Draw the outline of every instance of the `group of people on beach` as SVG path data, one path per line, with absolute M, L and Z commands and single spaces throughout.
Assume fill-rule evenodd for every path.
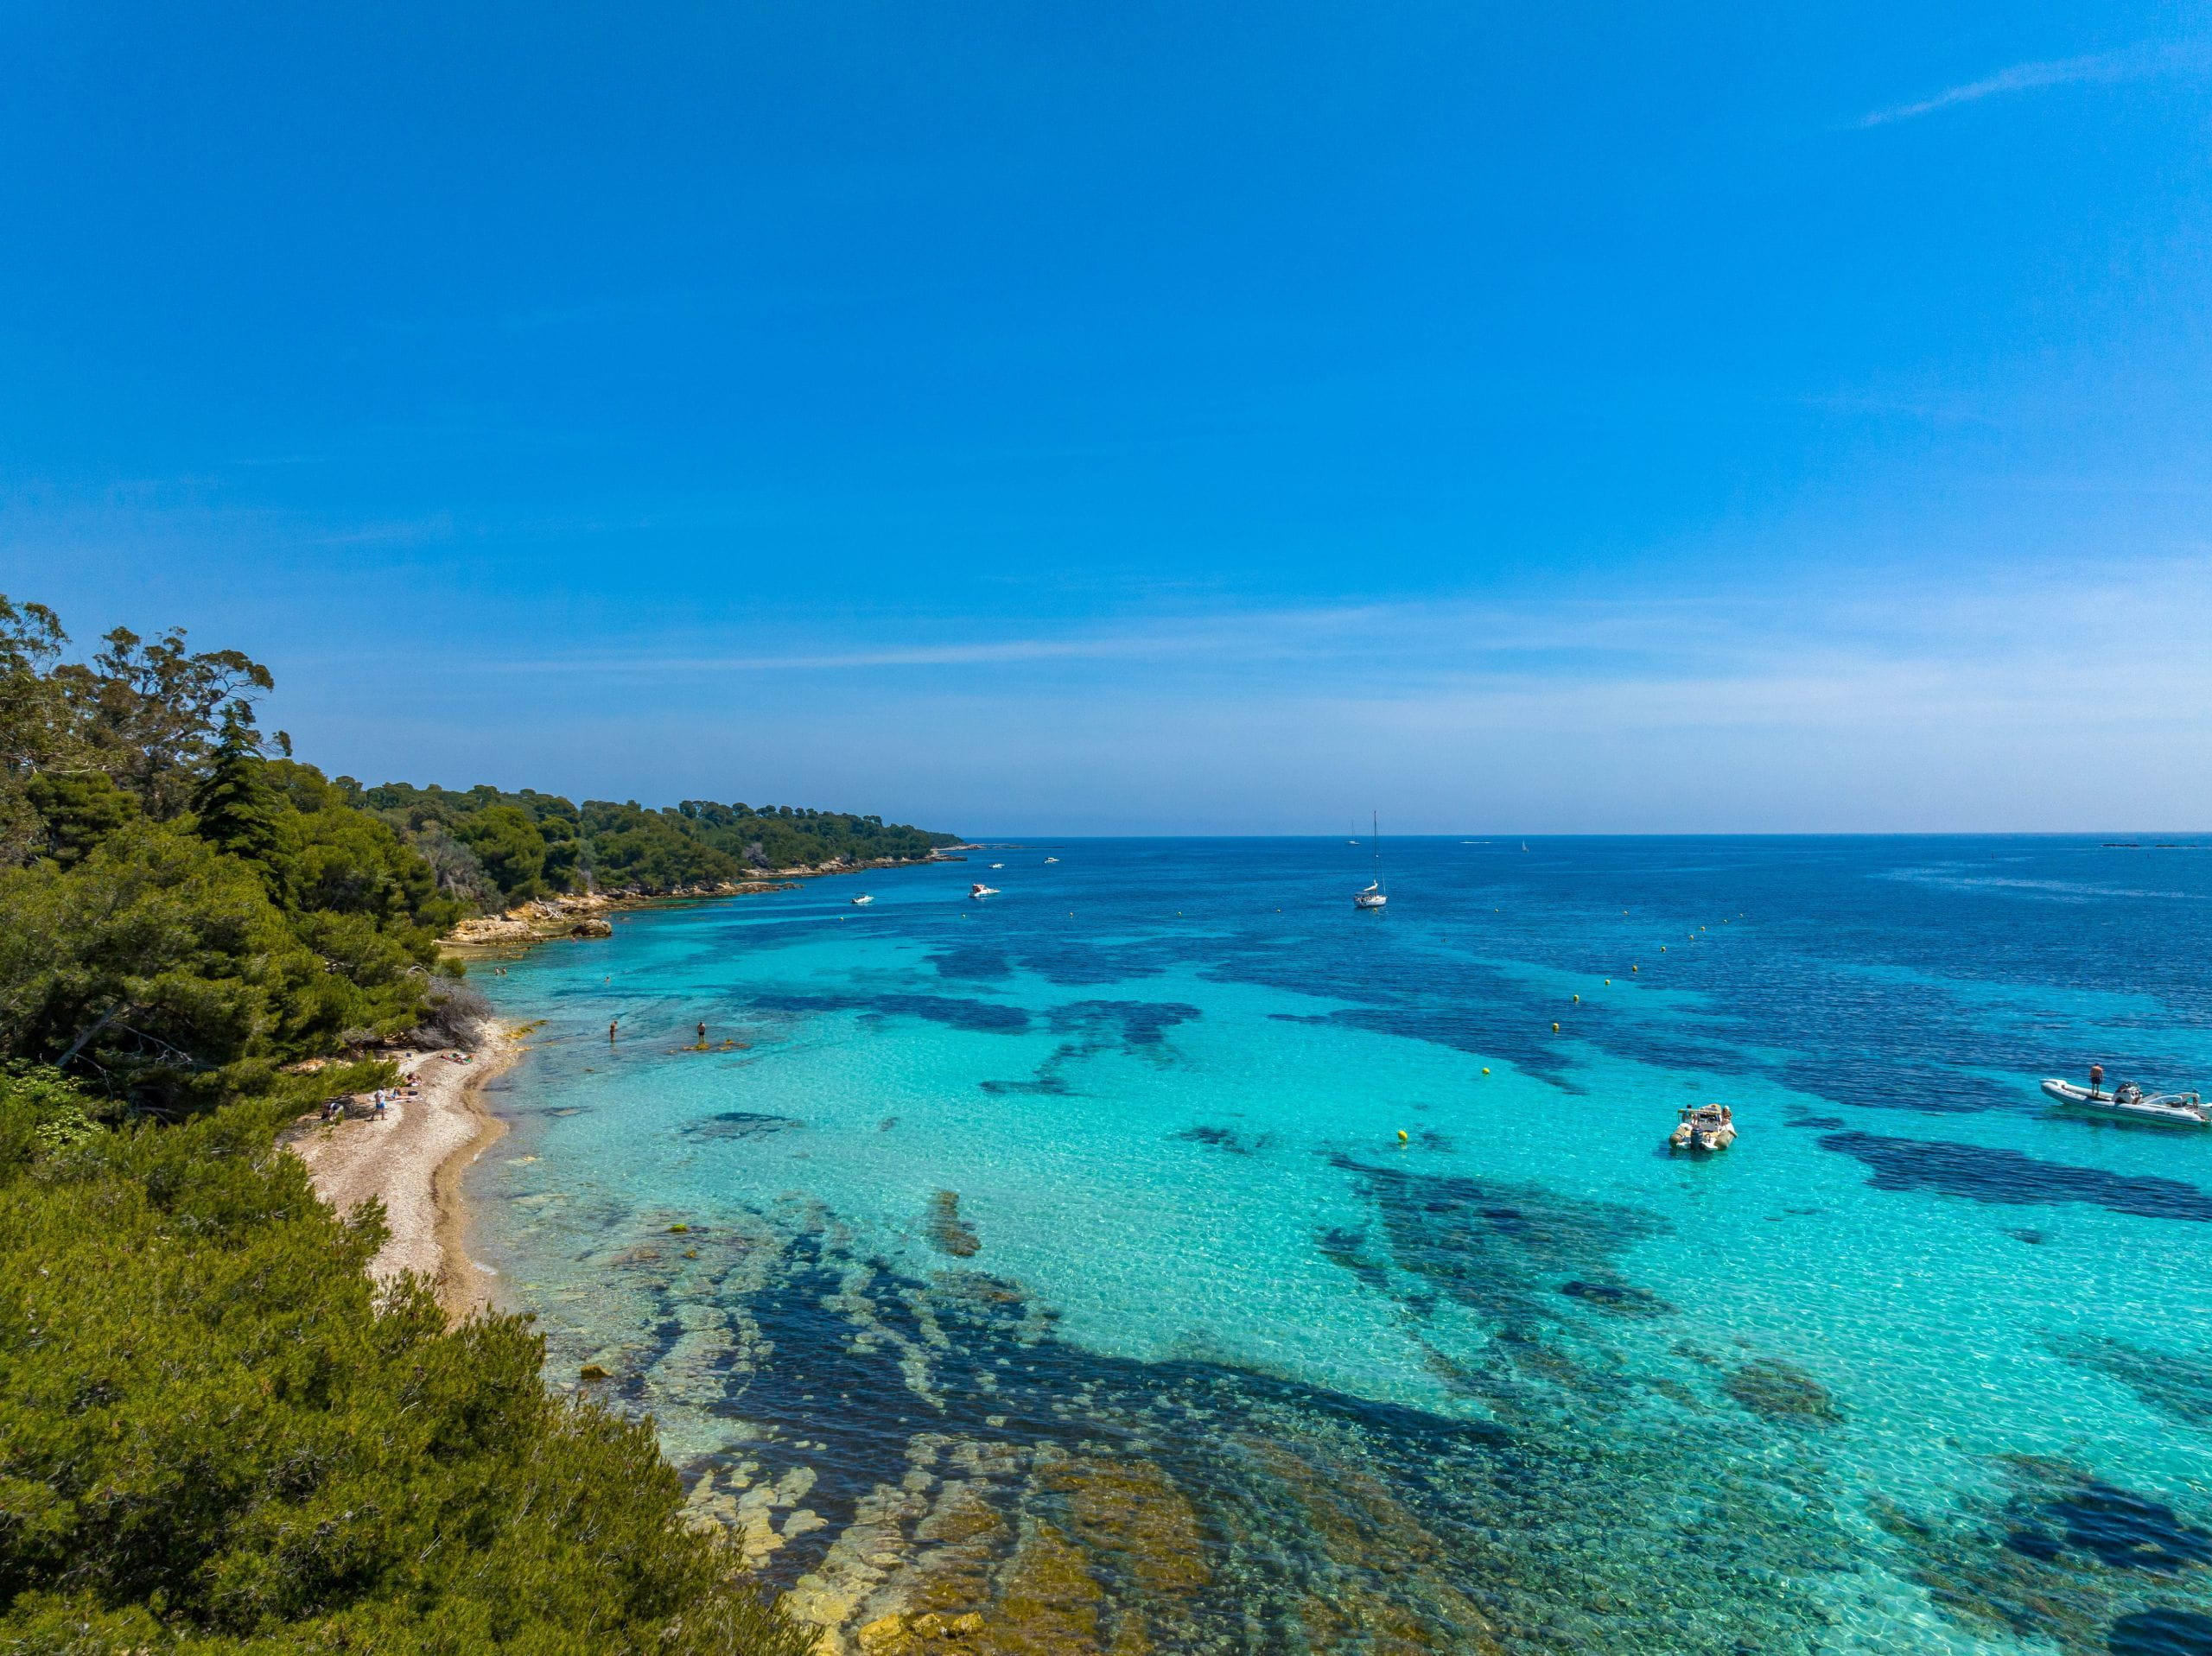
M 410 1078 L 401 1087 L 376 1089 L 368 1095 L 369 1111 L 372 1120 L 385 1120 L 389 1103 L 416 1097 L 418 1093 L 418 1086 Z M 344 1120 L 348 1112 L 348 1097 L 341 1096 L 327 1101 L 321 1108 L 321 1120 L 327 1124 Z

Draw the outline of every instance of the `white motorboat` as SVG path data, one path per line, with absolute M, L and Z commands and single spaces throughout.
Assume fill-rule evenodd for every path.
M 968 895 L 970 899 L 979 899 L 992 895 L 999 894 L 998 889 L 990 887 L 980 881 L 973 884 Z
M 2114 1117 L 2189 1126 L 2212 1126 L 2212 1114 L 2196 1092 L 2147 1095 L 2137 1083 L 2123 1081 L 2109 1092 L 2054 1078 L 2042 1082 L 2043 1092 L 2061 1105 Z
M 1043 860 L 1047 864 L 1057 864 L 1060 860 L 1056 857 L 1051 857 L 1049 856 Z
M 873 900 L 872 895 L 863 893 L 854 897 L 850 900 L 852 906 L 863 906 L 872 904 Z
M 1388 896 L 1382 885 L 1379 866 L 1379 816 L 1375 819 L 1372 839 L 1374 862 L 1374 877 L 1370 885 L 1355 893 L 1353 900 L 1357 909 L 1372 910 L 1382 910 L 1388 903 Z
M 1005 865 L 1001 862 L 995 862 L 988 866 L 993 869 L 995 870 L 1003 868 Z
M 1713 1103 L 1681 1108 L 1679 1122 L 1669 1137 L 1669 1150 L 1687 1150 L 1697 1152 L 1710 1152 L 1726 1149 L 1737 1137 L 1731 1108 L 1727 1106 Z

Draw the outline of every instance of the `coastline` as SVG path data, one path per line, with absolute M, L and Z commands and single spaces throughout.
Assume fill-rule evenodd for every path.
M 318 1195 L 344 1215 L 371 1197 L 383 1202 L 388 1237 L 369 1266 L 370 1278 L 382 1285 L 410 1272 L 432 1282 L 443 1309 L 456 1320 L 492 1306 L 493 1278 L 467 1255 L 469 1214 L 460 1185 L 468 1166 L 505 1131 L 480 1096 L 486 1085 L 517 1061 L 524 1047 L 514 1031 L 493 1024 L 462 1063 L 454 1049 L 406 1053 L 397 1061 L 404 1076 L 417 1083 L 417 1094 L 392 1104 L 385 1120 L 350 1116 L 334 1124 L 304 1123 L 285 1136 L 284 1144 L 306 1164 Z
M 496 1051 L 478 1059 L 483 1069 L 465 1077 L 459 1101 L 473 1131 L 466 1142 L 457 1145 L 433 1170 L 431 1178 L 434 1240 L 439 1259 L 437 1286 L 440 1303 L 450 1318 L 460 1319 L 478 1312 L 495 1310 L 496 1275 L 476 1261 L 467 1247 L 473 1215 L 463 1187 L 466 1175 L 482 1153 L 505 1136 L 508 1127 L 488 1107 L 482 1095 L 491 1082 L 518 1063 L 526 1047 L 512 1030 L 502 1030 L 496 1037 Z
M 433 1281 L 442 1309 L 456 1320 L 498 1307 L 498 1278 L 473 1258 L 467 1244 L 473 1218 L 463 1184 L 468 1170 L 508 1129 L 480 1096 L 488 1083 L 518 1063 L 525 1049 L 518 1028 L 493 1021 L 465 1066 L 452 1063 L 449 1050 L 404 1053 L 398 1061 L 403 1075 L 421 1083 L 419 1096 L 391 1107 L 391 1119 L 304 1126 L 288 1137 L 288 1145 L 307 1163 L 319 1194 L 342 1214 L 372 1196 L 383 1200 L 391 1235 L 369 1267 L 372 1278 L 384 1283 L 410 1270 Z M 587 940 L 609 935 L 606 912 L 791 889 L 803 879 L 959 860 L 948 854 L 974 848 L 957 845 L 921 859 L 884 859 L 859 863 L 779 870 L 760 879 L 658 892 L 588 893 L 539 899 L 505 914 L 464 922 L 441 942 L 465 959 L 569 938 Z
M 611 929 L 604 917 L 608 912 L 647 908 L 661 903 L 753 895 L 792 889 L 803 880 L 965 860 L 953 853 L 978 848 L 965 844 L 943 847 L 925 858 L 883 858 L 849 863 L 803 866 L 764 872 L 758 879 L 700 884 L 663 891 L 622 890 L 556 895 L 531 900 L 504 912 L 463 920 L 440 941 L 443 947 L 458 951 L 533 944 L 565 938 L 586 939 L 606 936 Z

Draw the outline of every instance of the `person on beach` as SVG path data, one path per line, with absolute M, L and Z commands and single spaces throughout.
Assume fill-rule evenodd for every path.
M 387 1096 L 385 1090 L 379 1089 L 375 1096 L 373 1109 L 373 1118 L 378 1120 L 385 1120 L 386 1113 Z

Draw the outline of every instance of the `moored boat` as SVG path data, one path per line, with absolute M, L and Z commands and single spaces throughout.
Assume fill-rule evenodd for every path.
M 2137 1082 L 2123 1082 L 2108 1092 L 2094 1086 L 2087 1087 L 2055 1078 L 2044 1081 L 2041 1087 L 2045 1094 L 2062 1106 L 2117 1118 L 2196 1127 L 2212 1126 L 2212 1114 L 2196 1092 L 2146 1094 Z
M 872 904 L 873 900 L 872 895 L 864 893 L 854 897 L 850 900 L 852 906 L 861 906 Z
M 1668 1139 L 1670 1149 L 1708 1152 L 1726 1149 L 1737 1137 L 1731 1107 L 1715 1103 L 1684 1107 L 1680 1111 L 1680 1120 Z
M 1373 879 L 1370 885 L 1355 893 L 1353 900 L 1357 910 L 1380 910 L 1387 904 L 1388 896 L 1382 885 L 1379 863 L 1379 815 L 1374 821 L 1372 843 L 1374 860 Z
M 970 899 L 979 899 L 992 895 L 999 894 L 998 889 L 990 887 L 980 881 L 973 884 L 968 895 Z

